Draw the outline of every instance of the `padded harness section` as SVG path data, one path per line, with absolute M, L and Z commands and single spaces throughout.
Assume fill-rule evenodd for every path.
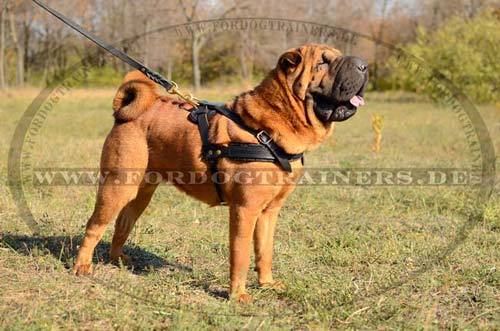
M 202 149 L 203 157 L 208 163 L 211 174 L 211 178 L 215 186 L 220 204 L 225 204 L 225 200 L 223 194 L 221 185 L 218 179 L 218 161 L 222 158 L 227 158 L 232 160 L 248 162 L 270 162 L 279 164 L 283 171 L 292 172 L 292 170 L 290 162 L 301 159 L 303 164 L 303 153 L 297 154 L 287 154 L 280 146 L 276 144 L 268 133 L 262 130 L 256 130 L 247 126 L 241 117 L 237 114 L 228 109 L 222 104 L 210 103 L 203 100 L 198 107 L 190 112 L 188 119 L 198 125 L 202 141 Z M 209 120 L 217 113 L 218 113 L 228 118 L 253 135 L 259 142 L 259 144 L 245 143 L 231 143 L 226 146 L 211 143 L 209 139 Z

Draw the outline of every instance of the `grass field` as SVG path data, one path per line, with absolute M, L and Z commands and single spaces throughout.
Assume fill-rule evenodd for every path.
M 91 277 L 76 278 L 69 273 L 87 219 L 92 211 L 96 188 L 89 186 L 31 188 L 26 198 L 42 231 L 35 237 L 20 217 L 7 187 L 7 158 L 11 137 L 22 114 L 36 94 L 33 89 L 0 93 L 0 329 L 5 330 L 201 330 L 205 329 L 292 330 L 352 329 L 429 330 L 499 330 L 500 323 L 500 196 L 497 190 L 486 209 L 484 220 L 467 229 L 467 237 L 447 253 L 443 253 L 466 220 L 465 212 L 474 204 L 474 190 L 469 187 L 423 187 L 299 186 L 280 213 L 276 237 L 274 270 L 276 278 L 285 283 L 286 289 L 279 292 L 256 288 L 256 273 L 250 272 L 249 285 L 256 302 L 249 306 L 240 306 L 227 300 L 228 270 L 228 212 L 224 207 L 209 208 L 167 186 L 161 187 L 131 235 L 126 251 L 134 259 L 132 268 L 110 264 L 107 259 L 112 227 L 107 232 L 95 255 L 95 274 Z M 413 103 L 390 102 L 375 94 L 354 118 L 337 126 L 333 137 L 318 150 L 306 156 L 309 167 L 357 167 L 361 168 L 408 167 L 469 167 L 472 162 L 465 135 L 455 115 L 449 110 L 421 102 Z M 97 167 L 103 139 L 113 124 L 110 106 L 114 90 L 73 90 L 56 104 L 37 138 L 33 158 L 35 167 Z M 498 154 L 500 150 L 500 110 L 493 107 L 480 107 Z M 375 155 L 372 150 L 371 113 L 385 117 L 381 154 Z M 200 96 L 213 100 L 226 100 L 238 90 L 206 90 Z

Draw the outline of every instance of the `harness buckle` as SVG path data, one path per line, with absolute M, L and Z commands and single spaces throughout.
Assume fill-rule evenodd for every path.
M 266 145 L 267 145 L 272 142 L 272 139 L 270 135 L 265 131 L 260 131 L 256 136 L 257 139 L 261 144 Z
M 208 109 L 205 107 L 199 107 L 194 110 L 190 111 L 188 117 L 189 120 L 194 123 L 198 123 L 198 117 L 208 112 Z

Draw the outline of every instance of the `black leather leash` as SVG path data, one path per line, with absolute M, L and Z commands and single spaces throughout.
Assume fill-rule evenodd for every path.
M 203 156 L 208 163 L 212 181 L 213 181 L 220 203 L 225 205 L 225 201 L 221 183 L 219 178 L 218 161 L 223 158 L 245 162 L 270 162 L 279 164 L 282 169 L 287 172 L 292 172 L 292 168 L 290 162 L 301 159 L 303 164 L 303 153 L 297 154 L 288 154 L 276 143 L 266 131 L 253 129 L 247 125 L 239 115 L 228 109 L 223 104 L 210 103 L 205 101 L 201 101 L 197 109 L 191 111 L 188 117 L 191 122 L 199 124 L 198 125 L 202 142 L 202 152 Z M 209 123 L 210 119 L 216 113 L 221 114 L 237 124 L 243 129 L 253 135 L 259 142 L 258 144 L 246 143 L 230 143 L 226 146 L 212 143 L 209 137 Z

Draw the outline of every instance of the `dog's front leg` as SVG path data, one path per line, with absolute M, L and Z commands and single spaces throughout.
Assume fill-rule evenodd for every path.
M 256 270 L 258 273 L 258 279 L 260 287 L 284 288 L 283 284 L 273 280 L 272 271 L 273 247 L 275 229 L 278 215 L 282 205 L 282 200 L 276 200 L 269 205 L 258 218 L 254 234 L 254 245 Z
M 256 208 L 250 208 L 239 206 L 231 206 L 230 211 L 230 275 L 231 279 L 230 288 L 230 297 L 235 299 L 240 302 L 245 303 L 252 302 L 252 297 L 246 293 L 246 284 L 249 265 L 252 240 L 256 221 L 261 211 Z

